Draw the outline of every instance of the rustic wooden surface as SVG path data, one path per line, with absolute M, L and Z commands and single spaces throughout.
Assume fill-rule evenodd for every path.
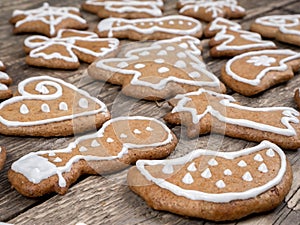
M 67 194 L 63 196 L 54 194 L 35 199 L 30 199 L 22 196 L 10 187 L 7 177 L 7 172 L 13 162 L 25 154 L 31 151 L 54 149 L 65 147 L 75 137 L 57 138 L 40 138 L 8 137 L 0 135 L 0 145 L 6 146 L 8 155 L 6 165 L 0 173 L 0 221 L 15 224 L 74 224 L 81 222 L 88 224 L 215 224 L 211 222 L 179 216 L 166 212 L 158 212 L 148 207 L 145 202 L 129 190 L 126 184 L 126 170 L 119 173 L 103 177 L 101 176 L 82 177 L 77 183 L 72 186 Z M 72 71 L 50 70 L 31 67 L 26 65 L 24 60 L 25 54 L 22 48 L 23 41 L 28 35 L 12 35 L 12 27 L 8 21 L 14 9 L 26 9 L 40 7 L 43 0 L 0 0 L 0 58 L 7 66 L 7 71 L 14 80 L 13 90 L 18 83 L 24 79 L 32 76 L 47 75 L 60 78 L 88 91 L 93 95 L 98 97 L 106 103 L 114 116 L 125 115 L 141 115 L 162 118 L 170 109 L 166 103 L 161 101 L 158 105 L 152 102 L 138 101 L 120 94 L 120 87 L 95 81 L 88 77 L 86 73 L 87 64 L 82 64 L 79 70 Z M 278 208 L 271 212 L 258 215 L 253 215 L 227 224 L 246 224 L 267 225 L 272 224 L 293 225 L 299 224 L 300 218 L 300 158 L 299 151 L 285 151 L 293 167 L 294 179 L 292 189 L 285 201 Z M 192 149 L 197 147 L 228 151 L 236 150 L 256 144 L 216 135 L 207 135 L 194 140 L 188 140 L 184 134 L 184 130 L 180 127 L 173 127 L 173 131 L 180 137 L 180 142 L 176 150 L 170 157 L 175 157 L 183 155 Z M 239 0 L 240 4 L 247 9 L 247 16 L 239 21 L 246 30 L 256 17 L 275 14 L 291 14 L 300 13 L 300 2 L 296 0 L 263 0 L 257 1 Z M 254 98 L 247 98 L 228 90 L 234 97 L 244 104 L 255 106 L 284 106 L 297 107 L 292 99 L 294 89 L 300 86 L 300 77 L 298 72 L 291 81 L 273 88 Z M 207 40 L 204 40 L 204 59 L 213 73 L 219 76 L 221 66 L 227 61 L 224 59 L 211 59 L 208 54 Z M 49 0 L 50 5 L 61 6 L 79 6 L 83 0 Z M 88 20 L 90 26 L 89 30 L 93 30 L 99 20 L 95 15 L 83 12 L 84 17 Z M 165 14 L 176 14 L 175 0 L 167 0 L 165 6 Z M 299 52 L 300 48 L 276 42 L 279 47 L 293 49 Z

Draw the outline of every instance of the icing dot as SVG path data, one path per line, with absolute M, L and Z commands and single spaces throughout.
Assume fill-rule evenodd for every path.
M 41 108 L 42 112 L 48 113 L 49 111 L 50 113 L 50 109 L 48 104 L 45 103 L 41 105 Z
M 155 24 L 152 22 L 150 22 L 149 25 L 152 26 Z
M 48 156 L 49 154 L 50 158 L 52 155 L 52 157 L 56 155 L 55 152 L 49 152 Z
M 197 170 L 195 166 L 195 163 L 194 162 L 192 163 L 188 166 L 187 170 L 191 172 L 195 172 Z
M 199 78 L 201 76 L 199 72 L 195 71 L 190 73 L 189 72 L 189 76 L 192 78 Z
M 195 181 L 194 180 L 190 173 L 188 173 L 183 177 L 182 182 L 186 184 L 191 184 Z
M 162 25 L 165 23 L 161 21 L 157 24 Z
M 248 181 L 249 181 L 249 182 L 253 180 L 252 175 L 251 176 L 250 172 L 247 172 L 242 176 L 243 180 Z
M 169 51 L 174 51 L 175 49 L 175 47 L 171 46 L 169 46 L 165 49 Z
M 85 147 L 83 146 L 82 145 L 79 149 L 80 152 L 85 152 L 89 150 Z
M 173 166 L 171 164 L 167 164 L 163 167 L 162 172 L 165 174 L 172 174 L 174 171 Z
M 142 133 L 139 129 L 135 129 L 133 132 L 136 134 L 141 134 Z
M 137 69 L 140 69 L 145 67 L 145 64 L 144 64 L 138 63 L 140 64 L 136 64 L 134 67 Z
M 163 59 L 155 59 L 154 62 L 160 64 L 165 62 L 165 60 Z
M 138 54 L 141 56 L 145 56 L 150 55 L 150 52 L 148 51 L 144 51 Z
M 120 68 L 124 68 L 128 66 L 129 64 L 126 62 L 121 62 L 117 64 L 117 67 Z
M 62 159 L 58 157 L 57 157 L 52 161 L 57 163 L 62 162 Z
M 181 25 L 184 23 L 181 19 L 178 23 Z
M 28 114 L 29 112 L 29 111 L 26 105 L 24 104 L 22 104 L 20 108 L 20 113 L 23 114 Z
M 159 73 L 164 73 L 169 71 L 169 68 L 165 67 L 160 67 L 158 70 Z
M 115 141 L 111 138 L 107 138 L 106 142 L 111 143 Z
M 91 147 L 97 147 L 101 145 L 96 141 L 98 140 L 93 140 L 91 144 Z
M 190 22 L 186 23 L 190 26 L 192 25 L 192 22 Z
M 220 180 L 215 183 L 218 188 L 225 188 L 226 185 L 225 184 L 223 180 Z
M 209 165 L 212 166 L 217 166 L 218 164 L 218 162 L 214 159 L 210 159 L 208 162 Z
M 211 172 L 209 168 L 208 168 L 204 170 L 201 174 L 202 177 L 208 179 L 212 177 L 212 176 Z
M 151 132 L 152 130 L 153 132 L 153 128 L 152 128 L 148 126 L 147 128 L 146 126 L 146 130 Z
M 169 24 L 172 25 L 174 24 L 174 21 L 170 20 L 172 21 L 169 21 Z
M 144 26 L 146 24 L 143 22 L 141 22 L 140 25 Z
M 182 60 L 178 60 L 175 64 L 174 66 L 178 68 L 186 68 L 186 63 Z
M 42 94 L 48 94 L 49 92 L 48 88 L 46 86 L 42 85 L 37 85 L 35 89 L 37 91 Z
M 88 106 L 89 104 L 87 99 L 85 98 L 81 98 L 79 101 L 79 106 L 82 108 L 86 108 L 84 109 L 88 108 Z
M 254 158 L 255 161 L 262 162 L 263 160 L 262 156 L 260 154 L 256 154 Z
M 163 50 L 159 51 L 157 54 L 158 56 L 162 56 L 167 55 L 167 51 Z
M 183 52 L 179 52 L 178 54 L 177 52 L 177 57 L 180 58 L 186 58 L 186 54 Z
M 224 169 L 224 175 L 229 176 L 233 175 L 232 174 L 232 171 L 230 169 L 226 169 L 225 171 Z
M 275 156 L 275 152 L 271 149 L 268 149 L 266 153 L 266 155 L 270 157 L 274 157 Z
M 121 133 L 120 136 L 120 138 L 127 138 L 127 135 L 123 133 Z
M 179 47 L 186 49 L 188 48 L 188 44 L 186 43 L 182 43 L 178 45 L 180 46 Z
M 238 164 L 239 167 L 246 167 L 247 165 L 245 161 L 243 160 L 241 160 Z
M 259 171 L 265 173 L 269 172 L 268 171 L 268 169 L 265 163 L 262 163 L 258 168 Z
M 60 102 L 59 106 L 59 110 L 66 111 L 68 110 L 68 106 L 67 103 L 63 102 Z
M 0 84 L 0 90 L 4 91 L 9 89 L 8 88 L 6 85 L 5 85 L 1 83 Z

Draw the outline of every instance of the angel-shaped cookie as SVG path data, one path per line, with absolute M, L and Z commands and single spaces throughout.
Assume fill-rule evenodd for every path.
M 106 0 L 86 0 L 82 4 L 82 8 L 87 11 L 96 14 L 101 18 L 116 17 L 132 19 L 140 18 L 157 17 L 162 16 L 162 9 L 164 4 L 163 0 Z
M 14 188 L 24 195 L 30 197 L 37 197 L 52 192 L 56 192 L 60 194 L 65 194 L 71 184 L 75 182 L 81 174 L 105 174 L 115 172 L 125 168 L 134 163 L 139 159 L 159 159 L 167 156 L 175 149 L 177 142 L 177 138 L 165 124 L 155 119 L 137 116 L 131 117 L 121 117 L 112 119 L 104 123 L 102 127 L 98 132 L 80 137 L 63 149 L 34 152 L 28 154 L 13 163 L 8 175 L 10 181 Z
M 210 48 L 211 46 L 210 53 L 211 57 L 225 57 L 238 55 L 245 52 L 266 49 L 273 49 L 277 47 L 272 41 L 268 41 L 262 40 L 260 35 L 258 33 L 242 30 L 240 25 L 238 23 L 219 17 L 213 21 L 209 23 L 205 29 L 204 33 L 206 37 L 212 37 L 209 42 Z
M 177 96 L 169 101 L 173 108 L 172 112 L 167 114 L 163 119 L 172 124 L 183 125 L 187 127 L 188 137 L 196 137 L 200 134 L 206 134 L 211 132 L 251 141 L 259 142 L 264 140 L 268 140 L 276 144 L 285 149 L 296 149 L 300 147 L 300 113 L 295 109 L 288 107 L 269 107 L 257 108 L 241 105 L 231 96 L 201 89 L 198 91 Z
M 218 152 L 202 149 L 195 150 L 188 154 L 180 158 L 169 159 L 165 160 L 138 160 L 135 167 L 130 168 L 127 178 L 129 186 L 132 190 L 143 198 L 147 202 L 149 206 L 157 210 L 162 210 L 186 216 L 197 217 L 215 221 L 222 221 L 239 219 L 253 213 L 263 212 L 271 210 L 280 205 L 284 198 L 288 193 L 291 187 L 292 181 L 292 169 L 283 151 L 276 145 L 267 141 L 263 141 L 262 143 L 254 147 L 232 152 Z
M 12 96 L 12 92 L 8 87 L 12 82 L 12 80 L 5 71 L 6 68 L 2 61 L 0 59 L 0 100 L 6 99 L 11 97 Z
M 209 22 L 213 20 L 218 17 L 233 18 L 240 18 L 246 15 L 246 12 L 244 8 L 238 5 L 238 2 L 235 0 L 178 0 L 177 5 L 180 14 L 193 17 L 202 20 Z
M 97 58 L 113 54 L 119 46 L 119 42 L 118 39 L 112 38 L 98 38 L 97 33 L 86 31 L 81 31 L 70 29 L 62 29 L 58 31 L 57 36 L 50 38 L 44 36 L 38 35 L 31 36 L 25 39 L 24 44 L 24 48 L 28 55 L 26 58 L 26 63 L 30 65 L 44 67 L 59 69 L 77 69 L 80 65 L 80 61 L 91 63 Z
M 278 49 L 274 50 L 263 50 L 244 53 L 229 60 L 223 68 L 221 73 L 224 83 L 232 89 L 246 96 L 251 96 L 261 92 L 275 85 L 289 80 L 294 77 L 294 72 L 298 72 L 300 65 L 300 53 L 286 49 Z
M 105 104 L 96 98 L 92 97 L 86 92 L 77 88 L 71 84 L 59 79 L 46 76 L 39 76 L 26 79 L 18 84 L 18 95 L 0 103 L 0 134 L 8 135 L 29 136 L 65 136 L 98 128 L 107 120 L 110 119 L 110 115 Z
M 197 90 L 202 87 L 219 92 L 225 92 L 225 87 L 218 79 L 215 75 L 209 72 L 201 57 L 201 48 L 199 39 L 188 36 L 184 36 L 166 40 L 157 41 L 146 47 L 139 47 L 129 51 L 121 58 L 109 58 L 97 60 L 89 66 L 88 71 L 89 75 L 96 79 L 107 81 L 114 84 L 122 85 L 122 92 L 126 95 L 141 99 L 154 100 L 166 99 L 174 96 L 179 93 L 184 93 Z
M 87 21 L 83 18 L 81 16 L 78 8 L 74 7 L 57 7 L 51 6 L 47 3 L 44 3 L 43 6 L 35 9 L 25 10 L 14 10 L 10 22 L 15 25 L 13 32 L 17 34 L 18 33 L 40 33 L 49 37 L 55 36 L 58 30 L 64 28 L 85 29 L 89 28 L 88 27 Z

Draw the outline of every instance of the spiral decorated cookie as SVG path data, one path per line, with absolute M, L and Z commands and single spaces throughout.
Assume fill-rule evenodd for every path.
M 294 72 L 298 72 L 300 65 L 300 54 L 291 50 L 285 49 L 281 49 L 279 50 L 265 50 L 249 52 L 236 56 L 228 61 L 222 70 L 222 79 L 226 85 L 237 92 L 247 96 L 252 96 L 265 90 L 272 86 L 289 80 L 294 77 Z
M 12 95 L 12 91 L 7 87 L 12 83 L 12 79 L 9 76 L 5 71 L 6 68 L 2 61 L 0 59 L 0 100 L 6 99 L 11 97 Z
M 108 18 L 100 21 L 95 31 L 100 37 L 107 37 L 126 38 L 134 40 L 158 40 L 172 38 L 180 36 L 188 35 L 200 38 L 202 35 L 202 26 L 200 22 L 190 17 L 177 15 L 172 15 L 168 16 L 164 16 L 159 18 L 153 18 L 133 19 L 131 20 L 119 18 Z
M 143 18 L 154 17 L 158 17 L 162 16 L 162 9 L 164 4 L 163 0 L 138 0 L 140 1 L 132 0 L 86 0 L 82 4 L 82 8 L 87 11 L 96 14 L 101 18 L 115 17 L 132 19 Z
M 300 147 L 300 124 L 299 122 L 300 116 L 299 112 L 292 108 L 288 107 L 269 107 L 257 108 L 241 105 L 231 96 L 200 89 L 200 91 L 179 95 L 169 101 L 173 108 L 172 112 L 167 114 L 164 118 L 168 123 L 177 125 L 181 124 L 187 127 L 188 136 L 192 138 L 204 134 L 212 132 L 232 137 L 244 139 L 249 141 L 260 142 L 264 140 L 268 140 L 276 144 L 285 149 L 296 149 Z
M 238 2 L 235 0 L 178 0 L 177 5 L 180 14 L 193 17 L 202 20 L 209 22 L 213 20 L 218 17 L 233 18 L 240 18 L 246 15 L 246 12 L 244 8 L 238 5 Z
M 211 46 L 210 53 L 211 57 L 225 57 L 238 55 L 242 53 L 252 51 L 266 49 L 273 49 L 277 47 L 272 41 L 268 41 L 262 40 L 260 34 L 243 30 L 239 24 L 229 20 L 219 17 L 207 25 L 205 29 L 204 33 L 206 37 L 212 37 L 209 42 L 210 48 Z
M 277 15 L 267 16 L 261 17 L 256 19 L 254 23 L 251 24 L 251 30 L 261 34 L 264 37 L 271 38 L 275 38 L 280 41 L 287 43 L 296 45 L 300 46 L 300 14 L 293 14 L 291 15 Z
M 58 31 L 57 36 L 53 38 L 37 35 L 31 36 L 25 39 L 24 44 L 24 48 L 28 55 L 26 58 L 26 63 L 30 65 L 44 67 L 59 69 L 77 69 L 80 65 L 80 61 L 91 63 L 97 58 L 113 54 L 113 56 L 119 45 L 118 39 L 112 38 L 98 38 L 97 34 L 93 32 L 73 30 L 74 29 L 62 29 Z
M 78 8 L 72 7 L 55 7 L 51 6 L 47 3 L 44 3 L 42 7 L 34 9 L 28 10 L 17 10 L 13 11 L 12 17 L 9 21 L 15 26 L 13 31 L 15 34 L 22 33 L 39 33 L 51 37 L 56 36 L 58 30 L 64 28 L 85 29 L 89 28 L 88 27 L 87 21 L 83 18 L 81 16 Z
M 156 119 L 137 116 L 132 117 L 123 117 L 115 118 L 104 123 L 101 129 L 96 133 L 80 137 L 63 149 L 35 152 L 29 153 L 13 163 L 8 175 L 8 177 L 13 187 L 22 194 L 29 197 L 37 197 L 52 192 L 56 192 L 60 194 L 65 194 L 71 184 L 75 182 L 81 174 L 103 174 L 115 172 L 125 168 L 134 163 L 139 159 L 159 159 L 167 156 L 175 149 L 177 142 L 176 136 L 170 131 L 166 125 Z
M 3 167 L 6 159 L 6 149 L 5 148 L 0 146 L 0 171 Z
M 161 160 L 141 160 L 137 161 L 136 166 L 129 170 L 127 178 L 130 189 L 143 198 L 149 206 L 157 210 L 162 210 L 186 216 L 197 217 L 214 221 L 219 221 L 236 220 L 251 214 L 268 211 L 273 209 L 280 205 L 284 198 L 288 193 L 291 187 L 292 181 L 292 169 L 283 151 L 277 146 L 267 141 L 263 141 L 262 143 L 254 147 L 234 152 L 217 152 L 203 149 L 195 150 L 187 155 L 180 158 Z
M 89 75 L 96 79 L 107 81 L 114 84 L 122 85 L 122 92 L 126 95 L 140 99 L 157 100 L 169 98 L 174 96 L 179 93 L 184 93 L 197 90 L 201 87 L 214 90 L 218 92 L 225 92 L 225 87 L 218 79 L 215 75 L 209 72 L 201 57 L 201 47 L 199 39 L 188 36 L 184 36 L 166 40 L 157 41 L 147 47 L 139 47 L 129 51 L 121 58 L 112 58 L 100 59 L 89 66 L 88 71 Z
M 73 85 L 56 78 L 45 76 L 34 77 L 29 78 L 19 83 L 18 88 L 18 92 L 19 96 L 16 96 L 0 103 L 0 134 L 8 135 L 27 136 L 64 136 L 71 135 L 75 133 L 87 131 L 92 129 L 99 128 L 106 120 L 110 119 L 110 115 L 105 104 L 96 98 L 92 97 L 86 92 L 77 88 Z

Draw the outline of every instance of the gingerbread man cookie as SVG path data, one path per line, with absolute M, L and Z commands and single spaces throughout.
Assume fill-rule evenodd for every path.
M 107 37 L 126 38 L 134 40 L 158 40 L 172 38 L 180 36 L 188 35 L 200 38 L 202 35 L 202 26 L 200 22 L 190 17 L 177 15 L 171 15 L 169 16 L 165 16 L 158 18 L 151 18 L 135 19 L 131 20 L 119 18 L 108 18 L 101 21 L 98 25 L 95 31 L 100 37 Z
M 296 45 L 300 46 L 300 14 L 294 14 L 292 15 L 277 15 L 267 16 L 261 17 L 256 19 L 254 23 L 251 24 L 251 30 L 261 34 L 263 36 L 269 38 L 275 38 L 280 41 L 287 43 Z
M 40 33 L 50 37 L 56 36 L 58 30 L 64 28 L 85 29 L 89 28 L 88 27 L 87 21 L 83 18 L 81 16 L 78 8 L 72 7 L 55 7 L 51 6 L 47 3 L 44 3 L 42 7 L 34 9 L 28 10 L 15 10 L 12 15 L 10 22 L 15 25 L 13 32 L 16 34 L 21 33 Z
M 138 116 L 124 117 L 115 118 L 106 122 L 98 132 L 80 137 L 63 149 L 35 152 L 29 153 L 13 163 L 11 169 L 8 174 L 9 179 L 14 188 L 22 194 L 29 197 L 37 197 L 52 192 L 56 192 L 60 194 L 65 194 L 71 184 L 75 182 L 81 174 L 105 174 L 115 172 L 125 168 L 134 163 L 139 159 L 159 159 L 167 156 L 175 149 L 177 142 L 176 136 L 170 131 L 166 125 L 156 119 Z
M 6 149 L 5 148 L 0 146 L 0 171 L 3 167 L 6 159 Z
M 156 41 L 148 47 L 141 47 L 128 51 L 123 58 L 109 58 L 97 60 L 89 66 L 88 71 L 89 75 L 96 79 L 107 81 L 114 84 L 122 85 L 122 92 L 126 95 L 141 99 L 154 100 L 166 99 L 174 96 L 179 93 L 184 93 L 197 90 L 202 87 L 214 90 L 218 92 L 225 92 L 225 86 L 219 81 L 217 77 L 207 70 L 205 63 L 201 60 L 201 48 L 199 39 L 188 36 L 184 36 L 166 40 Z
M 229 20 L 220 17 L 209 23 L 204 32 L 206 37 L 212 37 L 209 42 L 210 48 L 211 46 L 210 53 L 211 57 L 225 57 L 238 55 L 245 52 L 257 50 L 268 49 L 273 49 L 277 46 L 271 41 L 266 41 L 262 40 L 260 34 L 243 30 L 239 24 Z
M 71 135 L 75 133 L 87 131 L 92 129 L 99 128 L 106 120 L 110 119 L 110 115 L 105 104 L 96 98 L 70 84 L 59 79 L 46 76 L 35 77 L 29 78 L 19 83 L 18 88 L 18 92 L 19 96 L 16 96 L 0 103 L 0 134 L 8 135 L 27 136 L 64 136 Z
M 185 94 L 179 95 L 169 101 L 173 108 L 172 112 L 167 114 L 164 118 L 168 123 L 179 125 L 181 124 L 187 127 L 188 136 L 192 138 L 202 134 L 206 134 L 211 132 L 256 142 L 260 142 L 264 140 L 268 140 L 276 144 L 285 149 L 296 149 L 300 147 L 300 113 L 295 109 L 288 107 L 271 107 L 255 108 L 238 104 L 232 96 L 221 94 L 201 89 L 198 91 Z
M 2 61 L 0 59 L 0 100 L 6 99 L 11 97 L 12 96 L 12 92 L 9 88 L 8 90 L 8 84 L 9 86 L 12 82 L 12 80 L 5 71 L 6 69 L 6 68 Z
M 132 0 L 87 0 L 82 4 L 82 8 L 87 11 L 96 14 L 101 18 L 115 17 L 132 19 L 143 18 L 154 17 L 158 17 L 162 16 L 163 0 L 138 0 L 140 1 Z
M 31 36 L 25 39 L 24 44 L 24 48 L 28 55 L 26 58 L 26 63 L 30 65 L 44 67 L 59 69 L 77 69 L 80 65 L 79 59 L 84 62 L 91 63 L 97 58 L 113 54 L 117 49 L 119 45 L 118 39 L 112 38 L 98 38 L 97 34 L 93 32 L 73 30 L 74 29 L 62 29 L 58 31 L 57 36 L 53 38 L 37 35 Z
M 219 221 L 236 220 L 251 214 L 268 211 L 279 206 L 290 189 L 292 182 L 292 169 L 283 151 L 276 145 L 267 141 L 263 141 L 262 143 L 254 147 L 232 152 L 218 152 L 202 149 L 195 150 L 188 154 L 180 158 L 161 160 L 138 160 L 135 167 L 133 167 L 129 170 L 127 178 L 129 186 L 134 192 L 142 197 L 147 203 L 151 207 L 157 210 L 169 211 L 176 214 L 187 216 L 203 218 L 208 220 Z
M 246 12 L 244 8 L 238 5 L 238 2 L 235 0 L 178 0 L 177 5 L 180 14 L 193 17 L 202 20 L 209 22 L 213 20 L 218 17 L 233 18 L 240 18 L 245 16 Z
M 275 85 L 289 80 L 294 77 L 294 72 L 298 72 L 300 65 L 300 54 L 291 50 L 285 49 L 281 49 L 279 50 L 265 50 L 249 52 L 236 56 L 228 61 L 222 69 L 221 75 L 225 84 L 235 91 L 246 96 L 251 96 L 261 92 Z

